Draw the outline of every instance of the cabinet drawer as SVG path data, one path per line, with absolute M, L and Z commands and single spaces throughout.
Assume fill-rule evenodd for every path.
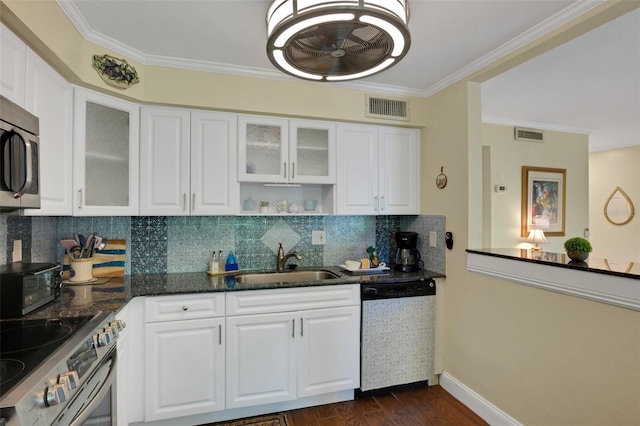
M 227 293 L 226 302 L 226 310 L 227 316 L 282 312 L 359 305 L 360 301 L 360 284 L 350 284 L 348 285 L 338 285 L 296 288 L 232 292 Z
M 196 295 L 192 294 L 186 295 L 167 296 L 149 297 L 145 299 L 145 322 L 157 322 L 181 320 L 217 317 L 224 316 L 225 301 L 224 293 L 218 293 L 216 294 L 204 294 Z

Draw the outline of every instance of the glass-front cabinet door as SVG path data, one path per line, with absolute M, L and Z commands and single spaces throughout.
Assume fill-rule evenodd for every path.
M 240 115 L 238 121 L 239 125 L 238 180 L 241 182 L 335 184 L 335 123 L 312 120 L 289 120 L 282 118 Z
M 288 120 L 279 118 L 239 115 L 238 120 L 238 136 L 239 140 L 238 161 L 238 181 L 243 182 L 288 183 Z
M 86 90 L 77 88 L 75 92 L 75 133 L 74 156 L 74 215 L 137 215 L 139 211 L 138 191 L 139 173 L 139 105 Z
M 290 171 L 290 181 L 296 183 L 331 184 L 336 183 L 336 163 L 335 159 L 336 151 L 335 123 L 311 120 L 290 120 L 290 136 L 289 159 L 291 164 Z

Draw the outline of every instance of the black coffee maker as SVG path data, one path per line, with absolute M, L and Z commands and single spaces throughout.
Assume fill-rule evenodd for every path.
M 417 249 L 417 245 L 418 233 L 414 232 L 396 232 L 395 237 L 397 248 L 395 259 L 395 270 L 403 272 L 414 272 L 419 270 L 422 268 L 423 264 L 420 253 Z

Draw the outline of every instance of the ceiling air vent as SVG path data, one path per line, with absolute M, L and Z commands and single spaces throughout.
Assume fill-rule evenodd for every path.
M 365 115 L 368 117 L 405 121 L 409 121 L 409 102 L 408 98 L 392 97 L 383 98 L 370 95 L 366 95 L 366 111 Z
M 544 142 L 544 132 L 541 130 L 532 129 L 516 127 L 514 129 L 514 134 L 515 140 L 534 142 Z

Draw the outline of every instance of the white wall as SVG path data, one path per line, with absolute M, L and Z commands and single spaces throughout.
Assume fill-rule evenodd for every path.
M 593 254 L 598 257 L 628 261 L 640 262 L 640 218 L 638 217 L 640 209 L 640 145 L 632 147 L 591 153 L 589 157 L 589 177 L 590 199 L 589 207 L 590 227 L 590 239 L 594 249 Z M 628 223 L 624 225 L 614 225 L 607 220 L 604 215 L 604 204 L 616 187 L 620 187 L 631 200 L 635 207 L 635 217 Z
M 589 189 L 588 160 L 588 137 L 584 135 L 546 130 L 544 143 L 518 141 L 514 140 L 513 127 L 502 125 L 484 123 L 482 127 L 483 146 L 489 147 L 491 178 L 485 191 L 491 206 L 490 226 L 491 230 L 491 248 L 532 247 L 521 234 L 521 180 L 522 166 L 544 167 L 566 169 L 566 220 L 564 236 L 548 237 L 548 243 L 541 245 L 544 251 L 564 253 L 563 244 L 566 239 L 576 236 L 583 236 L 584 228 L 589 228 Z M 494 187 L 497 183 L 507 185 L 507 192 L 495 192 Z

